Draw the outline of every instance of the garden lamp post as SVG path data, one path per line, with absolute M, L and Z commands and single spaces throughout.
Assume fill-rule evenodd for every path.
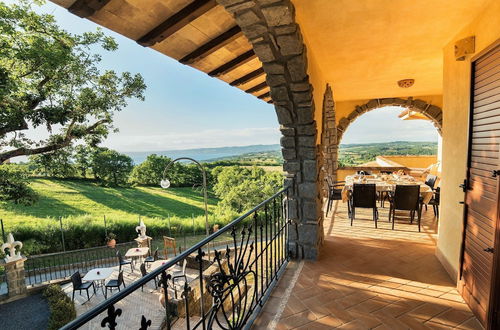
M 195 160 L 191 158 L 187 157 L 180 157 L 175 159 L 168 163 L 163 172 L 162 181 L 161 179 L 160 185 L 162 188 L 167 189 L 170 187 L 170 182 L 166 176 L 170 167 L 176 162 L 182 160 L 187 160 L 192 162 L 196 164 L 200 169 L 202 173 L 203 179 L 203 190 L 204 198 L 205 220 L 206 234 L 208 237 L 209 233 L 208 210 L 207 184 L 206 173 L 205 169 L 202 164 Z

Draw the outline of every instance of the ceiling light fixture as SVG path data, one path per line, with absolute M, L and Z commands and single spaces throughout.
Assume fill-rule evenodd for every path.
M 402 79 L 404 80 L 400 80 L 397 82 L 399 87 L 404 88 L 408 88 L 414 85 L 414 79 Z

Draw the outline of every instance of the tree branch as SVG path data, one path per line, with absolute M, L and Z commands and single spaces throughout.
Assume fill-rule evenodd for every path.
M 74 120 L 70 125 L 63 140 L 59 142 L 50 144 L 46 146 L 37 148 L 26 148 L 24 147 L 0 153 L 0 164 L 11 158 L 19 156 L 26 156 L 49 152 L 53 151 L 69 146 L 74 138 L 76 137 L 71 134 L 75 123 Z M 99 126 L 111 121 L 107 119 L 103 119 L 86 128 L 84 132 L 87 134 L 93 133 Z

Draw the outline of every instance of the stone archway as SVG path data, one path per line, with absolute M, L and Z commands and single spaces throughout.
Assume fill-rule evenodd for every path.
M 389 98 L 373 99 L 362 105 L 357 107 L 346 117 L 341 118 L 337 126 L 337 139 L 336 144 L 339 145 L 344 133 L 352 122 L 354 122 L 358 117 L 367 112 L 380 108 L 388 106 L 397 106 L 404 107 L 412 111 L 418 112 L 429 118 L 433 123 L 441 136 L 442 129 L 442 108 L 430 104 L 422 100 L 410 97 L 406 99 L 396 98 Z
M 323 127 L 322 148 L 322 159 L 330 158 L 330 166 L 323 165 L 323 175 L 331 175 L 334 181 L 336 180 L 338 167 L 338 149 L 343 135 L 351 123 L 353 123 L 358 117 L 367 112 L 380 108 L 388 106 L 399 106 L 423 114 L 431 120 L 441 136 L 442 132 L 442 110 L 439 106 L 432 105 L 420 99 L 414 99 L 410 97 L 406 99 L 398 98 L 389 98 L 373 99 L 362 105 L 358 105 L 347 117 L 342 117 L 337 124 L 335 120 L 335 109 L 333 103 L 333 98 L 331 94 L 331 90 L 328 85 L 324 94 L 323 117 L 324 123 Z M 334 130 L 335 134 L 330 133 Z
M 237 23 L 252 45 L 255 52 L 262 63 L 282 133 L 281 143 L 286 175 L 285 186 L 291 187 L 289 202 L 290 217 L 299 223 L 299 242 L 304 247 L 305 257 L 309 259 L 316 259 L 319 252 L 319 245 L 323 237 L 320 195 L 318 181 L 319 171 L 316 141 L 317 130 L 314 118 L 314 105 L 311 86 L 307 72 L 307 64 L 306 51 L 299 25 L 295 23 L 295 13 L 293 5 L 290 0 L 216 0 L 229 12 L 233 14 Z M 297 240 L 292 231 L 291 240 Z

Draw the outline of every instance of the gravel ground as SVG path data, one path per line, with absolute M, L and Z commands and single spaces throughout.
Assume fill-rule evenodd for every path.
M 34 329 L 39 330 L 47 329 L 47 327 L 49 316 L 49 309 L 48 304 L 41 294 L 36 294 L 5 304 L 0 304 L 0 329 L 5 330 L 30 330 Z

